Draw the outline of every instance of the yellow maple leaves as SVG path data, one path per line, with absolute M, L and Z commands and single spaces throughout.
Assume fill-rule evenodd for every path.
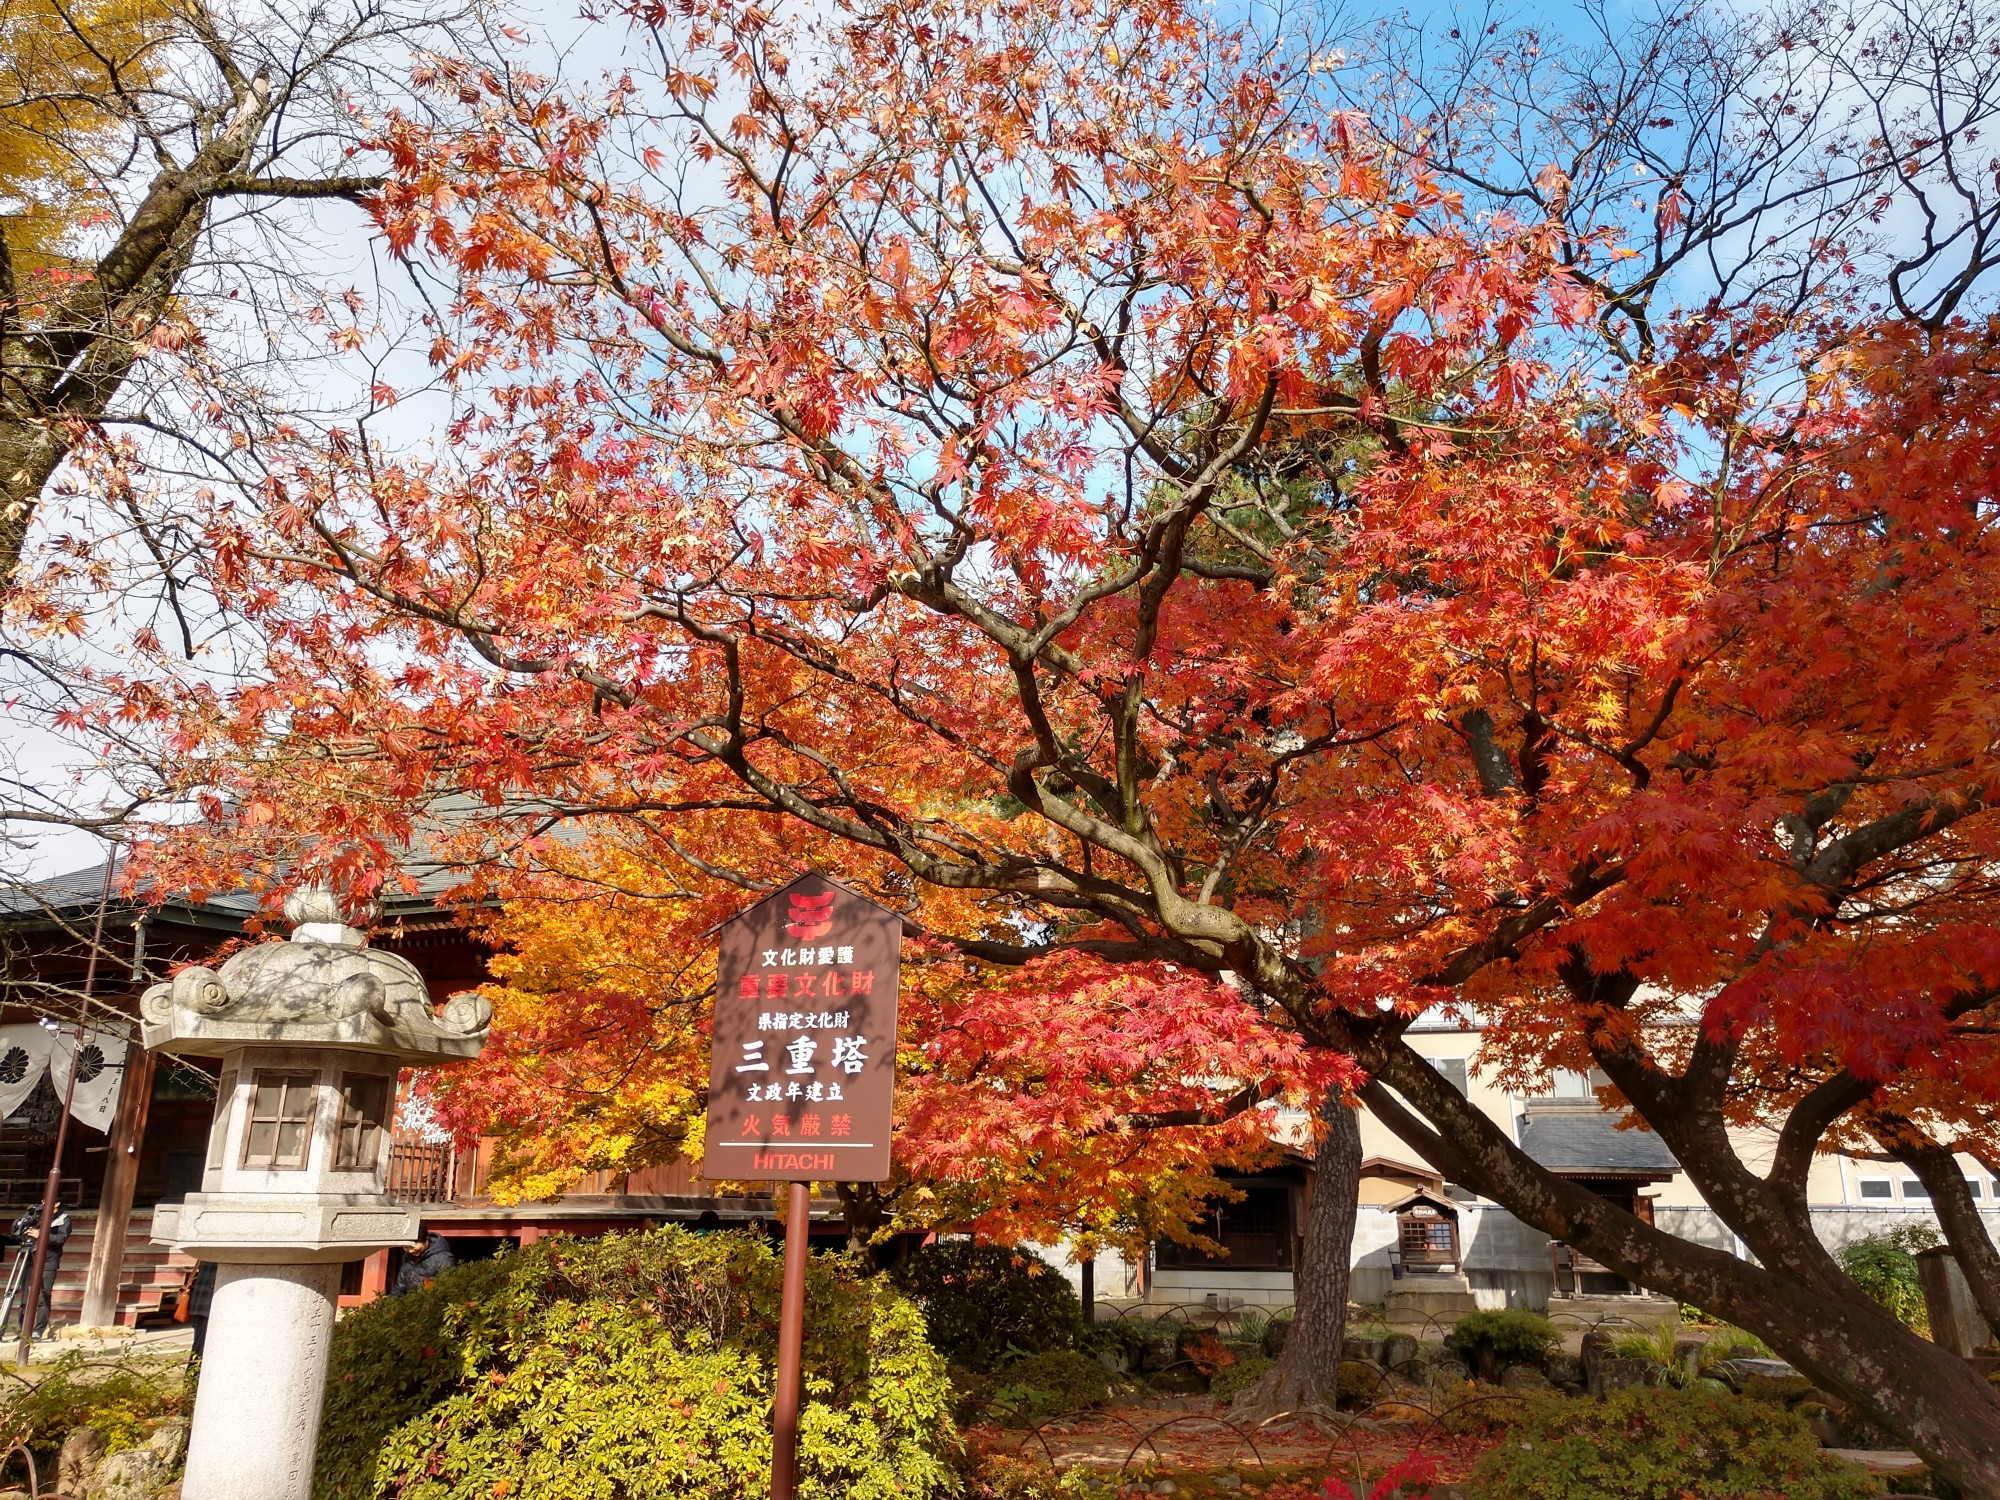
M 171 9 L 159 0 L 100 0 L 84 5 L 59 4 L 54 0 L 0 0 L 0 228 L 17 271 L 51 266 L 77 248 L 91 217 L 108 207 L 101 155 L 114 141 L 131 96 L 151 87 L 173 25 Z

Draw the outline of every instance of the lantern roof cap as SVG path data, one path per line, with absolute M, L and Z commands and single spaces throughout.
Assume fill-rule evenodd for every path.
M 435 1010 L 421 974 L 402 956 L 369 946 L 362 926 L 373 910 L 343 907 L 333 892 L 320 888 L 291 893 L 284 910 L 295 927 L 289 938 L 241 949 L 215 969 L 193 965 L 145 991 L 139 1004 L 145 1046 L 174 1055 L 217 1057 L 250 1045 L 323 1047 L 393 1057 L 410 1066 L 477 1057 L 485 1042 L 491 1017 L 491 1003 L 474 992 L 459 993 Z

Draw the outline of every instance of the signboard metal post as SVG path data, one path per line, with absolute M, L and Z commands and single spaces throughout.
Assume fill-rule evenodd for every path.
M 793 1500 L 795 1489 L 799 1403 L 801 1378 L 809 1202 L 807 1184 L 798 1180 L 789 1184 L 780 1327 L 773 1418 L 772 1500 Z
M 710 1085 L 702 1175 L 708 1179 L 788 1182 L 786 1240 L 773 1424 L 772 1500 L 794 1500 L 809 1214 L 809 1181 L 881 1181 L 889 1177 L 901 926 L 899 915 L 825 877 L 806 874 L 732 919 L 720 929 Z

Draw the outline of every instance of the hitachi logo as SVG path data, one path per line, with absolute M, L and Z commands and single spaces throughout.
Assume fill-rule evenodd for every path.
M 785 1171 L 810 1171 L 831 1170 L 834 1166 L 834 1153 L 785 1152 L 760 1152 L 755 1156 L 753 1164 L 756 1170 Z

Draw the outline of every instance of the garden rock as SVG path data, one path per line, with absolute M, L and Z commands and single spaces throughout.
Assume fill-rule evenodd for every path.
M 1828 1399 L 1818 1392 L 1808 1377 L 1793 1371 L 1790 1375 L 1775 1375 L 1753 1374 L 1745 1377 L 1738 1386 L 1739 1393 L 1746 1398 L 1769 1401 L 1791 1406 L 1809 1399 L 1818 1399 L 1823 1403 Z
M 1379 1363 L 1381 1354 L 1381 1340 L 1349 1334 L 1343 1341 L 1342 1359 L 1368 1364 Z
M 143 1446 L 113 1454 L 101 1461 L 89 1478 L 87 1487 L 77 1492 L 91 1500 L 157 1500 L 183 1457 L 187 1433 L 185 1425 L 173 1423 L 161 1427 Z
M 1590 1386 L 1591 1394 L 1601 1397 L 1610 1393 L 1654 1383 L 1653 1377 L 1659 1368 L 1655 1362 L 1644 1358 L 1603 1357 L 1599 1360 Z
M 167 1455 L 170 1465 L 178 1465 L 184 1459 L 190 1430 L 187 1422 L 173 1422 L 164 1424 L 156 1430 L 150 1445 Z
M 1581 1339 L 1579 1357 L 1582 1380 L 1585 1385 L 1593 1391 L 1597 1391 L 1598 1371 L 1602 1363 L 1609 1358 L 1613 1341 L 1610 1335 L 1594 1329 L 1585 1333 Z
M 1241 1490 L 1244 1482 L 1240 1474 L 1233 1473 L 1225 1473 L 1215 1477 L 1213 1481 L 1216 1488 L 1230 1490 Z
M 61 1494 L 82 1495 L 90 1475 L 107 1452 L 107 1439 L 98 1428 L 85 1425 L 71 1430 L 63 1442 L 56 1465 L 55 1489 Z
M 1838 1428 L 1839 1441 L 1829 1446 L 1845 1449 L 1884 1451 L 1900 1449 L 1903 1442 L 1875 1423 L 1857 1408 L 1830 1404 Z
M 1796 1408 L 1797 1413 L 1806 1419 L 1816 1437 L 1823 1447 L 1837 1447 L 1841 1445 L 1843 1435 L 1839 1419 L 1835 1412 L 1825 1405 L 1817 1402 L 1805 1402 Z
M 1754 1376 L 1773 1377 L 1795 1377 L 1800 1373 L 1787 1362 L 1775 1359 L 1741 1357 L 1722 1361 L 1717 1368 L 1731 1386 L 1741 1391 L 1745 1380 Z
M 1292 1318 L 1273 1318 L 1267 1326 L 1263 1342 L 1265 1354 L 1275 1359 L 1282 1354 L 1293 1325 Z
M 1413 1336 L 1406 1334 L 1391 1334 L 1382 1341 L 1380 1361 L 1384 1367 L 1393 1371 L 1401 1370 L 1415 1362 L 1419 1351 L 1419 1343 Z
M 1167 1368 L 1176 1362 L 1177 1352 L 1175 1340 L 1169 1337 L 1150 1337 L 1143 1340 L 1140 1347 L 1140 1368 L 1148 1372 L 1157 1372 Z

